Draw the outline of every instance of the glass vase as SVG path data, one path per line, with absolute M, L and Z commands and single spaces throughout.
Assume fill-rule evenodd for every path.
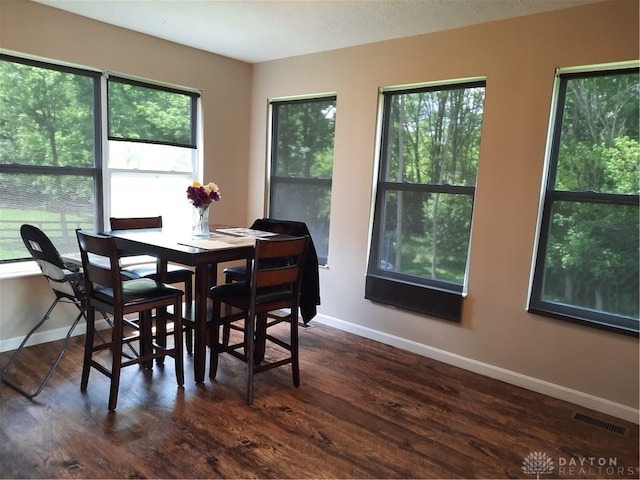
M 210 204 L 208 204 L 200 207 L 196 207 L 196 215 L 195 222 L 193 230 L 193 237 L 209 237 L 209 208 Z

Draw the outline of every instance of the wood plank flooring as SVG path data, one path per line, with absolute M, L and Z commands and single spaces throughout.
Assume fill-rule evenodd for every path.
M 217 379 L 197 386 L 193 381 L 191 357 L 185 357 L 185 389 L 177 389 L 172 362 L 149 371 L 135 366 L 123 370 L 117 412 L 107 413 L 108 379 L 93 370 L 86 394 L 79 389 L 84 336 L 72 339 L 71 346 L 46 388 L 32 402 L 3 383 L 0 387 L 0 477 L 7 478 L 533 478 L 638 478 L 639 426 L 315 323 L 300 331 L 301 353 L 301 387 L 293 388 L 289 366 L 256 375 L 253 406 L 245 405 L 243 363 L 223 354 Z M 571 419 L 575 410 L 628 428 L 628 434 L 623 436 Z M 25 357 L 28 369 L 36 371 L 52 350 L 52 344 L 30 347 Z M 545 469 L 524 466 L 524 459 L 536 453 L 548 460 Z M 11 352 L 0 353 L 0 365 L 5 366 Z

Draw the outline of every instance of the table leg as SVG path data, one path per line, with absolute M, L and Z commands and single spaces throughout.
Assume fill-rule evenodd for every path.
M 167 338 L 166 326 L 167 314 L 166 307 L 157 308 L 156 315 L 156 342 L 162 349 L 166 348 L 166 336 Z M 165 284 L 167 280 L 167 271 L 168 261 L 158 258 L 157 259 L 156 263 L 157 281 Z M 160 365 L 164 363 L 164 357 L 158 357 L 155 362 Z M 175 338 L 181 338 L 181 336 L 176 335 Z
M 255 341 L 255 345 L 254 360 L 256 365 L 259 365 L 262 360 L 264 360 L 266 348 L 266 333 L 267 327 L 266 327 L 268 318 L 266 313 L 262 314 L 258 314 L 256 320 L 255 333 L 254 331 Z
M 206 338 L 207 336 L 206 327 L 207 302 L 209 286 L 209 265 L 198 265 L 195 269 L 195 331 L 193 360 L 194 362 L 194 377 L 196 383 L 203 383 L 205 374 L 206 348 Z

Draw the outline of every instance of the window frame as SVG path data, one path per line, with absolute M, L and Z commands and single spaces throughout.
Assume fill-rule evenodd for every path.
M 569 202 L 577 204 L 622 205 L 639 205 L 639 196 L 626 194 L 557 190 L 555 188 L 566 99 L 567 82 L 572 79 L 581 78 L 589 78 L 627 72 L 639 72 L 640 62 L 625 62 L 621 64 L 602 65 L 574 68 L 557 69 L 555 77 L 554 96 L 551 107 L 548 143 L 544 174 L 542 180 L 541 195 L 535 244 L 533 254 L 527 309 L 529 313 L 557 319 L 594 328 L 637 337 L 640 333 L 640 322 L 632 318 L 556 302 L 543 300 L 544 279 L 546 271 L 548 241 L 552 224 L 553 205 L 558 202 Z
M 389 131 L 390 113 L 393 96 L 424 92 L 483 87 L 486 93 L 486 77 L 481 77 L 414 85 L 384 88 L 380 88 L 377 137 L 377 154 L 370 228 L 368 260 L 365 282 L 365 298 L 372 301 L 456 322 L 461 322 L 463 300 L 466 296 L 468 284 L 468 275 L 477 175 L 474 185 L 459 185 L 428 183 L 389 182 L 384 179 L 385 159 L 390 139 Z M 387 192 L 401 192 L 442 193 L 448 195 L 463 195 L 471 198 L 471 209 L 469 223 L 469 238 L 463 284 L 459 284 L 432 278 L 422 277 L 381 269 L 378 264 L 379 252 L 382 247 L 377 240 L 380 236 L 386 205 L 384 201 Z

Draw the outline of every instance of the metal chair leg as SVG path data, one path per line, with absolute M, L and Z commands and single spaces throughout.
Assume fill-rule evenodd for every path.
M 9 371 L 20 355 L 35 332 L 46 322 L 57 305 L 61 301 L 60 298 L 56 298 L 40 321 L 29 331 L 2 371 L 2 381 L 30 399 L 34 398 L 42 391 L 62 359 L 67 348 L 72 334 L 79 322 L 81 318 L 85 317 L 85 313 L 80 304 L 73 302 L 79 310 L 78 315 L 69 329 L 67 333 L 62 346 L 54 362 L 35 390 L 29 391 L 25 389 L 11 378 Z M 124 356 L 129 359 L 136 358 L 140 355 L 129 343 L 129 348 L 134 356 L 123 352 Z M 104 312 L 100 312 L 111 327 L 113 327 L 113 323 Z M 99 331 L 95 331 L 102 343 L 107 343 Z
M 29 398 L 33 398 L 41 392 L 61 360 L 67 348 L 72 333 L 81 319 L 84 315 L 83 311 L 81 310 L 67 333 L 62 346 L 55 361 L 35 391 L 30 392 L 24 389 L 10 378 L 8 375 L 9 370 L 22 352 L 27 343 L 31 337 L 48 319 L 51 313 L 60 300 L 56 298 L 46 313 L 40 321 L 26 336 L 18 348 L 2 371 L 2 381 Z

